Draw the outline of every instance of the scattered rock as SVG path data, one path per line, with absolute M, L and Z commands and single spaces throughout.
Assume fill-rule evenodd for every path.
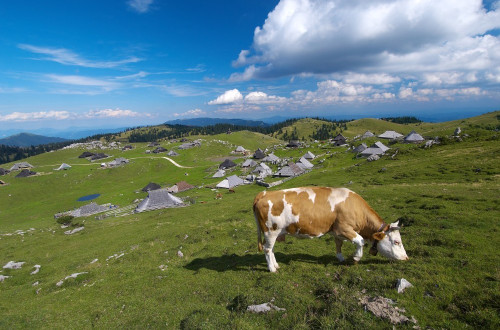
M 10 261 L 5 265 L 4 264 L 3 269 L 20 269 L 25 262 L 18 262 Z
M 185 234 L 184 239 L 185 241 L 189 236 L 187 234 Z
M 95 263 L 99 260 L 97 258 L 93 260 L 89 263 L 91 264 L 94 264 Z
M 286 309 L 284 308 L 280 308 L 271 303 L 275 300 L 273 298 L 270 302 L 257 305 L 250 305 L 246 308 L 248 312 L 257 313 L 265 313 L 269 312 L 273 310 L 278 311 L 286 311 Z
M 69 235 L 71 235 L 78 232 L 82 231 L 85 228 L 83 227 L 78 227 L 72 230 L 65 231 L 64 234 Z
M 125 253 L 119 253 L 121 254 L 116 253 L 113 255 L 108 257 L 106 260 L 107 261 L 113 258 L 117 259 L 125 255 Z
M 413 285 L 405 279 L 403 278 L 400 279 L 399 278 L 396 285 L 398 293 L 402 293 L 404 292 L 406 288 L 412 287 Z
M 36 291 L 37 296 L 41 290 L 41 288 L 38 288 Z
M 364 309 L 369 311 L 379 318 L 384 318 L 389 320 L 393 324 L 401 324 L 406 323 L 410 321 L 415 323 L 417 322 L 412 316 L 411 320 L 402 313 L 405 313 L 405 309 L 392 306 L 396 303 L 393 300 L 379 296 L 375 297 L 363 296 L 359 300 Z
M 183 258 L 184 257 L 184 253 L 183 255 L 182 251 L 178 250 L 177 255 L 179 256 L 177 257 Z
M 65 277 L 64 279 L 59 281 L 59 282 L 56 283 L 56 286 L 60 287 L 64 282 L 66 280 L 71 278 L 75 278 L 79 276 L 80 275 L 89 273 L 87 272 L 81 272 L 79 273 L 74 273 L 70 275 Z
M 370 155 L 367 159 L 368 163 L 369 162 L 375 161 L 380 159 L 380 157 L 378 155 L 374 154 L 372 155 Z
M 160 265 L 159 268 L 161 271 L 165 271 L 166 270 L 168 266 L 166 265 Z
M 39 281 L 37 281 L 33 283 L 32 286 L 38 286 L 39 285 Z
M 38 273 L 41 267 L 41 265 L 34 265 L 35 270 L 30 273 L 32 275 L 34 275 Z
M 5 279 L 10 277 L 11 276 L 0 275 L 0 282 L 3 282 Z

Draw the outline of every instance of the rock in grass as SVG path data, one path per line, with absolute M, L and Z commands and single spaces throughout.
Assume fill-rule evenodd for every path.
M 10 277 L 11 276 L 0 275 L 0 282 L 3 282 L 5 279 Z
M 184 256 L 182 252 L 183 251 L 178 250 L 177 255 L 179 256 L 177 257 L 183 258 Z
M 5 265 L 4 264 L 3 269 L 20 269 L 25 262 L 18 262 L 10 261 Z
M 392 324 L 401 324 L 409 322 L 418 323 L 413 317 L 410 319 L 404 315 L 406 309 L 400 308 L 394 306 L 395 302 L 393 300 L 379 296 L 375 297 L 364 296 L 359 299 L 364 309 L 373 313 L 376 317 L 388 319 Z
M 277 311 L 286 311 L 286 309 L 284 308 L 280 308 L 276 306 L 270 302 L 266 303 L 265 303 L 257 305 L 250 305 L 247 307 L 247 311 L 249 312 L 256 313 L 266 313 L 274 310 Z
M 83 230 L 85 228 L 83 227 L 78 227 L 72 230 L 65 231 L 64 234 L 68 235 L 72 235 L 73 234 Z
M 57 285 L 55 286 L 61 286 L 64 282 L 66 280 L 71 278 L 75 278 L 79 276 L 80 275 L 88 273 L 89 272 L 82 272 L 78 273 L 74 273 L 68 276 L 67 276 L 62 280 L 61 280 L 55 284 Z
M 35 270 L 30 273 L 32 275 L 34 275 L 38 273 L 41 267 L 41 265 L 34 265 Z
M 413 285 L 405 279 L 403 278 L 399 279 L 398 279 L 396 287 L 397 287 L 397 289 L 398 293 L 402 293 L 404 292 L 406 288 L 412 287 Z

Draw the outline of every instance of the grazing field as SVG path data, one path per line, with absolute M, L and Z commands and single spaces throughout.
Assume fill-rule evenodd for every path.
M 363 296 L 390 298 L 408 319 L 413 316 L 417 323 L 407 322 L 400 327 L 464 328 L 468 327 L 494 329 L 500 328 L 500 259 L 497 249 L 499 245 L 500 148 L 497 131 L 491 128 L 499 123 L 497 113 L 450 123 L 411 125 L 390 124 L 382 129 L 366 119 L 364 126 L 350 122 L 344 136 L 352 137 L 370 130 L 378 134 L 389 128 L 406 133 L 414 129 L 426 135 L 442 135 L 442 143 L 425 149 L 418 145 L 392 144 L 390 154 L 373 163 L 356 157 L 345 148 L 316 143 L 293 151 L 276 147 L 276 156 L 297 158 L 309 150 L 319 156 L 312 171 L 269 189 L 279 189 L 310 185 L 346 187 L 358 193 L 388 222 L 402 221 L 401 236 L 410 260 L 405 262 L 395 262 L 369 255 L 367 247 L 361 262 L 340 264 L 335 257 L 335 244 L 331 236 L 306 241 L 290 237 L 274 246 L 276 258 L 281 267 L 276 274 L 268 273 L 264 254 L 258 252 L 256 226 L 251 209 L 254 196 L 265 188 L 254 184 L 236 187 L 234 194 L 221 189 L 222 199 L 215 199 L 217 192 L 211 189 L 221 180 L 210 178 L 221 161 L 239 144 L 252 151 L 285 142 L 264 135 L 250 132 L 193 137 L 203 139 L 201 147 L 178 151 L 178 143 L 161 142 L 162 147 L 175 150 L 181 155 L 171 158 L 186 168 L 179 168 L 164 158 L 165 154 L 146 154 L 147 143 L 136 143 L 131 151 L 101 150 L 110 156 L 129 158 L 131 163 L 118 168 L 100 169 L 100 163 L 78 158 L 82 149 L 59 150 L 26 159 L 40 175 L 26 178 L 15 178 L 14 172 L 0 178 L 8 184 L 0 187 L 0 266 L 12 261 L 25 262 L 21 269 L 0 269 L 0 275 L 8 276 L 0 285 L 0 328 L 210 328 L 389 328 L 392 323 L 369 312 L 359 303 Z M 96 193 L 102 194 L 95 201 L 126 207 L 147 194 L 139 190 L 151 181 L 168 186 L 183 180 L 200 187 L 177 194 L 188 202 L 188 206 L 96 220 L 94 216 L 74 219 L 74 225 L 84 225 L 85 230 L 66 236 L 52 215 L 86 204 L 77 201 L 78 197 Z M 270 302 L 286 310 L 260 314 L 246 312 L 247 305 Z M 394 285 L 403 277 L 414 286 L 399 294 Z M 468 135 L 460 140 L 443 137 L 452 134 L 457 125 Z M 346 258 L 354 252 L 353 244 L 346 242 L 343 248 Z M 64 161 L 73 167 L 66 171 L 53 171 Z M 75 273 L 83 273 L 77 277 L 66 279 L 59 287 L 56 283 Z M 37 264 L 42 266 L 37 274 L 30 274 Z M 238 168 L 232 173 L 239 174 L 245 172 Z M 239 165 L 244 157 L 235 160 Z

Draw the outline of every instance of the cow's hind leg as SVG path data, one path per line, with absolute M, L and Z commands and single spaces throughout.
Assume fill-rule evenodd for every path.
M 278 236 L 278 233 L 271 231 L 269 231 L 264 234 L 265 238 L 265 241 L 264 250 L 269 271 L 272 272 L 276 272 L 276 270 L 280 267 L 277 263 L 273 252 L 273 248 L 275 243 Z
M 343 240 L 339 238 L 335 237 L 336 251 L 336 256 L 339 262 L 344 262 L 345 259 L 344 258 L 341 251 L 343 243 Z

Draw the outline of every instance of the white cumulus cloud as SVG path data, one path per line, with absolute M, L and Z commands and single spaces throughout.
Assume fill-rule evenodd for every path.
M 221 105 L 234 103 L 243 100 L 243 96 L 239 90 L 237 89 L 233 89 L 225 92 L 214 100 L 208 102 L 209 105 Z
M 206 114 L 206 112 L 202 110 L 197 108 L 198 109 L 189 110 L 183 113 L 174 113 L 173 116 L 176 117 L 192 116 L 193 117 L 204 115 Z
M 282 0 L 269 14 L 263 25 L 255 29 L 252 50 L 242 50 L 232 65 L 244 68 L 243 72 L 234 73 L 230 79 L 234 81 L 310 74 L 319 75 L 350 72 L 361 76 L 352 75 L 343 82 L 352 83 L 370 82 L 374 84 L 387 80 L 395 83 L 400 73 L 428 74 L 451 71 L 463 72 L 462 79 L 470 79 L 469 74 L 472 70 L 478 79 L 483 79 L 490 68 L 500 67 L 500 39 L 490 31 L 500 28 L 500 6 L 497 1 L 488 12 L 484 7 L 482 0 L 421 0 L 374 0 L 366 1 L 344 0 Z M 387 76 L 362 76 L 376 72 Z
M 86 118 L 118 118 L 131 117 L 148 116 L 148 114 L 141 113 L 132 111 L 131 110 L 113 109 L 102 109 L 100 110 L 91 110 L 84 114 L 83 116 Z

